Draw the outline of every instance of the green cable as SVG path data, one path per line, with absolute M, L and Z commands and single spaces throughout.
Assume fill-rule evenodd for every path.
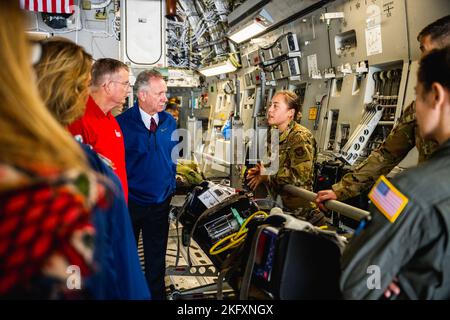
M 244 222 L 244 218 L 243 220 L 241 216 L 240 216 L 238 212 L 235 208 L 231 208 L 231 210 L 234 216 L 238 222 L 241 227 Z

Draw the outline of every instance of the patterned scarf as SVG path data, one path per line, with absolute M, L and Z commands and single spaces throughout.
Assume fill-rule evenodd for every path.
M 0 163 L 0 297 L 22 297 L 31 294 L 31 298 L 67 298 L 80 296 L 80 286 L 75 279 L 74 285 L 69 285 L 72 270 L 78 271 L 81 278 L 89 275 L 92 270 L 92 239 L 94 230 L 91 224 L 90 214 L 92 206 L 101 203 L 105 198 L 105 188 L 92 177 L 74 171 L 62 173 L 44 167 L 37 173 L 34 167 L 32 172 L 15 168 Z M 42 279 L 51 279 L 52 288 L 35 288 L 49 282 Z M 46 292 L 44 296 L 35 297 L 36 292 Z

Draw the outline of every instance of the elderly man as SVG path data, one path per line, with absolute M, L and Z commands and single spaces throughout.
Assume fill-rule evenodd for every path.
M 168 219 L 171 198 L 175 190 L 176 159 L 171 158 L 172 150 L 179 140 L 176 136 L 172 141 L 172 134 L 176 129 L 176 120 L 164 110 L 167 99 L 166 95 L 167 87 L 162 75 L 155 70 L 141 72 L 136 79 L 135 85 L 138 101 L 134 106 L 117 117 L 125 138 L 125 145 L 126 165 L 130 188 L 129 209 L 133 224 L 135 235 L 137 242 L 141 229 L 143 239 L 146 277 L 153 299 L 161 300 L 165 299 L 165 286 L 164 282 L 165 270 L 165 258 L 168 234 Z
M 97 60 L 94 64 L 92 70 L 92 81 L 90 89 L 90 96 L 88 100 L 84 116 L 70 125 L 69 130 L 79 141 L 90 145 L 112 168 L 121 181 L 126 200 L 128 197 L 128 185 L 125 164 L 125 156 L 123 135 L 120 127 L 111 112 L 114 107 L 124 104 L 129 91 L 129 73 L 128 66 L 118 60 L 106 58 Z

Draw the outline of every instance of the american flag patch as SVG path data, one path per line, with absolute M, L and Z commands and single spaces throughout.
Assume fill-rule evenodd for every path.
M 406 197 L 393 185 L 383 176 L 381 176 L 368 195 L 373 204 L 382 212 L 391 223 L 395 222 L 395 221 L 404 208 L 408 202 L 408 198 Z

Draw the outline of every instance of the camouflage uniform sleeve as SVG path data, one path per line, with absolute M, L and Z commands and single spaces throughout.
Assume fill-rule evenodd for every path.
M 311 190 L 313 177 L 313 169 L 315 153 L 315 145 L 310 139 L 300 134 L 296 134 L 294 138 L 288 142 L 292 144 L 287 151 L 285 163 L 279 163 L 279 169 L 275 175 L 271 175 L 268 180 L 270 187 L 275 190 L 279 191 L 282 186 L 289 184 L 303 187 Z
M 414 102 L 406 107 L 397 125 L 392 130 L 386 139 L 379 148 L 371 153 L 369 157 L 358 166 L 355 171 L 347 174 L 337 183 L 332 186 L 333 191 L 336 193 L 338 200 L 342 201 L 358 195 L 362 192 L 369 189 L 375 183 L 379 176 L 388 174 L 408 153 L 412 149 L 415 147 L 415 128 L 416 124 L 415 115 L 415 107 Z

